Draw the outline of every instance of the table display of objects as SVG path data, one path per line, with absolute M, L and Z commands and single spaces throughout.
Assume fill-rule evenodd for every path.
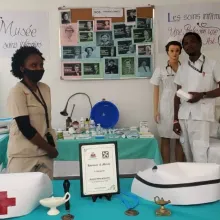
M 94 121 L 87 118 L 85 121 L 83 117 L 82 116 L 79 122 L 75 119 L 73 120 L 72 124 L 68 125 L 65 131 L 61 129 L 57 129 L 57 138 L 60 139 L 88 139 L 93 138 L 97 139 L 112 138 L 116 139 L 119 138 L 126 138 L 130 139 L 143 138 L 153 138 L 154 136 L 149 130 L 147 122 L 145 121 L 140 122 L 140 126 L 138 127 L 122 128 L 112 128 L 108 129 L 102 128 L 100 124 L 95 125 Z

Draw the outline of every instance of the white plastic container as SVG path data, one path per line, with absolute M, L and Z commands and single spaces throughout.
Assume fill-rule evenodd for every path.
M 39 206 L 39 200 L 46 198 L 51 197 L 53 192 L 52 182 L 47 175 L 39 172 L 29 172 L 25 173 L 0 174 L 0 197 L 5 197 L 6 195 L 8 199 L 10 199 L 12 205 L 7 208 L 7 213 L 0 215 L 0 219 L 12 218 L 26 215 L 30 213 Z M 0 198 L 1 205 L 3 204 L 2 199 L 4 198 Z

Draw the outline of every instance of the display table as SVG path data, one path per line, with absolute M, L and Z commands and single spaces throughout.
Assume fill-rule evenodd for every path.
M 136 209 L 140 214 L 134 217 L 124 215 L 126 209 L 123 203 L 119 199 L 114 196 L 110 202 L 104 199 L 98 199 L 94 204 L 90 198 L 81 198 L 80 193 L 80 184 L 79 180 L 72 180 L 70 190 L 71 198 L 70 202 L 71 206 L 71 213 L 76 217 L 73 219 L 80 220 L 110 220 L 114 219 L 123 220 L 133 219 L 138 220 L 154 220 L 164 217 L 159 217 L 155 216 L 155 211 L 158 207 L 156 204 L 140 199 L 140 205 Z M 220 218 L 220 202 L 210 204 L 194 206 L 174 206 L 168 205 L 167 208 L 171 209 L 172 215 L 164 218 L 174 220 L 216 220 Z M 48 209 L 40 206 L 29 215 L 17 218 L 15 219 L 24 220 L 36 220 L 41 219 L 45 220 L 49 219 L 60 220 L 62 215 L 66 214 L 64 205 L 58 208 L 61 213 L 56 216 L 49 216 L 45 213 L 47 213 Z M 53 181 L 54 187 L 54 196 L 64 196 L 63 187 L 63 181 L 56 180 Z M 126 192 L 130 192 L 131 187 L 132 179 L 120 179 L 121 191 Z M 168 197 L 163 199 L 169 199 Z
M 79 176 L 79 143 L 90 143 L 103 142 L 116 141 L 118 148 L 119 170 L 120 175 L 131 175 L 136 173 L 141 170 L 144 170 L 150 167 L 152 167 L 156 164 L 161 164 L 162 160 L 157 141 L 155 138 L 137 139 L 126 139 L 121 138 L 117 139 L 105 139 L 99 140 L 95 139 L 81 140 L 57 140 L 57 146 L 59 155 L 54 164 L 54 177 Z
M 134 174 L 141 170 L 154 166 L 156 164 L 161 164 L 162 160 L 157 141 L 155 138 L 141 139 L 108 139 L 98 140 L 94 139 L 82 140 L 57 140 L 57 147 L 59 154 L 54 163 L 54 177 L 56 178 L 60 177 L 61 178 L 68 176 L 79 177 L 79 144 L 82 143 L 109 142 L 107 141 L 117 141 L 118 148 L 119 170 L 120 175 L 127 175 Z M 0 136 L 0 164 L 2 163 L 5 167 L 7 164 L 7 153 L 8 134 Z

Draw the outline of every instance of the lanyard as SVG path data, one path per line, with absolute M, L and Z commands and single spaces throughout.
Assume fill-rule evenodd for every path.
M 31 92 L 35 97 L 36 98 L 38 102 L 40 102 L 43 107 L 45 111 L 46 120 L 47 126 L 48 129 L 49 127 L 49 119 L 47 106 L 45 101 L 42 95 L 38 86 L 37 85 L 37 89 L 40 95 L 40 98 L 38 97 L 36 93 L 34 93 L 34 91 L 25 83 L 27 82 L 21 81 Z
M 203 54 L 203 60 L 200 71 L 199 69 L 198 69 L 189 62 L 191 61 L 188 61 L 188 65 L 196 71 L 200 73 L 203 73 L 203 68 L 205 61 L 205 57 Z
M 174 76 L 175 74 L 173 72 L 172 65 L 171 67 L 168 60 L 167 62 L 166 70 L 167 72 L 167 76 Z M 168 70 L 168 67 L 170 67 L 171 71 L 169 74 Z M 182 62 L 178 61 L 178 64 L 181 65 L 181 63 Z
M 119 198 L 124 204 L 128 210 L 135 209 L 139 204 L 139 200 L 137 196 L 131 193 L 129 193 L 121 192 L 121 195 L 118 195 L 117 198 Z M 132 205 L 128 200 L 127 200 L 123 197 L 123 195 L 129 197 L 134 201 Z

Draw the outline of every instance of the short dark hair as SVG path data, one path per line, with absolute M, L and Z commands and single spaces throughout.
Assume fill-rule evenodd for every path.
M 69 17 L 69 13 L 67 12 L 63 12 L 62 14 L 62 18 L 63 20 L 66 13 Z
M 195 32 L 187 32 L 184 36 L 182 40 L 182 44 L 183 46 L 185 37 L 190 36 L 195 36 L 199 43 L 202 44 L 202 40 L 199 34 Z
M 20 69 L 20 67 L 24 66 L 24 64 L 26 60 L 30 55 L 34 55 L 34 54 L 38 55 L 44 60 L 45 60 L 41 53 L 36 47 L 30 46 L 23 46 L 25 47 L 20 47 L 14 54 L 11 59 L 11 72 L 16 78 L 23 79 L 23 74 Z
M 91 47 L 86 47 L 85 50 L 85 52 L 87 52 L 89 48 L 93 51 L 94 49 Z
M 168 53 L 170 45 L 171 46 L 172 45 L 179 46 L 180 48 L 180 53 L 181 55 L 182 46 L 180 42 L 176 41 L 172 41 L 168 43 L 165 47 L 166 52 Z

